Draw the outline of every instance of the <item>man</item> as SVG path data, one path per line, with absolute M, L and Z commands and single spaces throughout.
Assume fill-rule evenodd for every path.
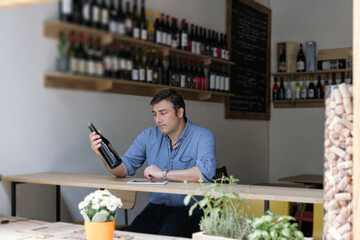
M 149 179 L 159 179 L 182 182 L 186 180 L 189 182 L 196 182 L 202 177 L 206 182 L 210 182 L 214 176 L 216 167 L 215 146 L 214 136 L 211 131 L 196 125 L 188 120 L 186 116 L 184 99 L 176 91 L 170 89 L 161 91 L 153 97 L 150 103 L 154 119 L 156 126 L 143 130 L 135 140 L 133 144 L 121 158 L 122 162 L 120 165 L 113 169 L 108 168 L 111 173 L 118 177 L 131 176 L 135 174 L 136 169 L 140 168 L 146 159 L 147 167 L 144 171 L 144 176 Z M 192 233 L 199 230 L 199 222 L 203 213 L 198 209 L 194 211 L 193 215 L 189 218 L 188 211 L 191 206 L 184 206 L 183 201 L 184 195 L 160 193 L 151 193 L 148 206 L 137 216 L 127 230 L 137 232 L 175 236 L 190 237 Z M 100 136 L 93 132 L 89 136 L 92 149 L 100 156 L 98 149 L 101 144 Z

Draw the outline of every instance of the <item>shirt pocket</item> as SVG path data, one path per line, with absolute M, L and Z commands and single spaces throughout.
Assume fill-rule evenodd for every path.
M 186 169 L 194 166 L 195 164 L 195 160 L 194 162 L 193 157 L 189 156 L 183 156 L 179 158 L 179 168 L 182 169 Z

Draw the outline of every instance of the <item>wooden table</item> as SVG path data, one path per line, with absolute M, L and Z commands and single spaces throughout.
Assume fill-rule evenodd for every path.
M 54 240 L 56 239 L 79 240 L 86 240 L 86 235 L 85 230 L 83 225 L 79 225 L 68 223 L 59 222 L 53 223 L 23 218 L 5 216 L 0 214 L 0 221 L 6 220 L 9 222 L 5 224 L 0 224 L 0 239 L 22 240 L 31 239 L 50 239 Z M 115 231 L 113 240 L 151 240 L 155 239 L 162 240 L 185 240 L 189 238 L 184 238 L 158 235 L 137 233 L 131 232 L 119 231 Z
M 310 185 L 316 185 L 318 189 L 319 188 L 322 188 L 323 182 L 323 175 L 313 174 L 302 174 L 300 175 L 293 176 L 277 179 L 280 181 L 297 183 L 301 183 L 305 185 L 305 187 L 308 187 Z
M 178 194 L 187 194 L 193 192 L 198 195 L 202 193 L 195 190 L 199 187 L 199 183 L 186 184 L 179 182 L 170 182 L 165 185 L 139 185 L 127 184 L 127 181 L 132 180 L 137 178 L 118 178 L 111 176 L 78 174 L 70 173 L 48 172 L 41 173 L 27 174 L 3 177 L 3 181 L 11 182 L 11 204 L 12 208 L 11 212 L 12 216 L 16 216 L 16 185 L 22 183 L 43 184 L 56 186 L 56 220 L 60 222 L 60 186 L 86 187 L 91 188 L 105 188 L 111 190 L 121 190 L 147 192 L 167 193 Z M 251 199 L 265 200 L 265 206 L 268 205 L 268 200 L 275 201 L 301 202 L 306 203 L 323 203 L 323 190 L 317 189 L 306 189 L 266 186 L 252 186 L 249 190 L 248 185 L 237 185 L 231 190 L 238 193 L 242 198 Z

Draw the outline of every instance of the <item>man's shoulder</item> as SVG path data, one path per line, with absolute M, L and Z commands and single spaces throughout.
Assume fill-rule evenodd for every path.
M 141 135 L 152 136 L 154 136 L 154 134 L 158 135 L 160 133 L 161 135 L 161 133 L 158 128 L 157 126 L 153 126 L 148 128 L 147 128 L 141 131 Z
M 208 134 L 213 135 L 212 131 L 204 127 L 198 125 L 188 120 L 190 124 L 190 131 L 197 134 Z

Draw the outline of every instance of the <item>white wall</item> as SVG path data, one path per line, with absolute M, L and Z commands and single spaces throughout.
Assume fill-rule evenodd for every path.
M 2 142 L 0 146 L 0 174 L 9 175 L 50 171 L 109 175 L 99 158 L 90 149 L 88 137 L 89 132 L 86 126 L 87 121 L 91 120 L 117 148 L 121 153 L 126 150 L 141 130 L 153 125 L 149 97 L 144 97 L 43 88 L 43 76 L 45 72 L 53 70 L 56 56 L 56 41 L 42 37 L 42 22 L 57 18 L 57 2 L 18 8 L 0 10 L 0 27 L 1 31 L 0 46 L 0 78 L 2 89 L 0 96 L 1 115 L 0 120 Z M 226 165 L 229 173 L 240 179 L 243 184 L 268 181 L 268 121 L 224 120 L 224 105 L 220 103 L 205 103 L 186 100 L 188 116 L 192 121 L 213 131 L 216 137 L 216 151 L 218 159 L 218 166 Z M 224 32 L 225 28 L 226 1 L 214 0 L 147 0 L 147 7 L 168 13 L 177 17 Z M 54 187 L 31 185 L 19 185 L 17 215 L 51 221 L 55 219 Z M 91 189 L 62 187 L 62 221 L 81 220 L 77 205 Z M 10 215 L 10 183 L 0 182 L 0 214 Z M 135 209 L 130 212 L 130 222 L 147 202 L 147 194 L 139 193 Z M 142 176 L 142 172 L 138 170 L 138 176 Z M 263 0 L 266 5 L 268 0 Z
M 291 41 L 302 43 L 309 41 L 315 41 L 318 49 L 339 48 L 352 46 L 352 0 L 345 0 L 341 1 L 335 0 L 271 0 L 272 18 L 272 68 L 272 72 L 276 72 L 276 42 Z M 271 112 L 269 150 L 270 151 L 269 164 L 270 181 L 276 182 L 278 178 L 305 173 L 312 174 L 323 174 L 323 168 L 324 109 L 320 108 L 308 109 L 310 108 L 298 109 L 273 109 L 272 107 Z

